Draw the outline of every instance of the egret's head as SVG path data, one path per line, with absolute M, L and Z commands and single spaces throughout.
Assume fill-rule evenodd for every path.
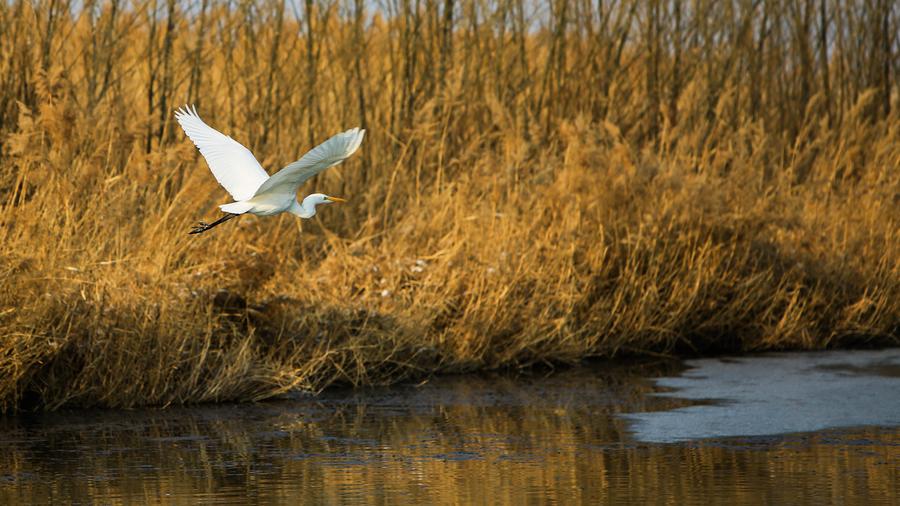
M 312 218 L 316 213 L 316 206 L 324 204 L 328 204 L 338 202 L 345 202 L 345 200 L 337 197 L 330 196 L 320 193 L 315 193 L 309 195 L 303 199 L 302 203 L 298 205 L 295 203 L 289 211 L 302 218 Z
M 303 206 L 315 206 L 325 204 L 346 202 L 344 199 L 336 197 L 329 196 L 321 193 L 314 193 L 306 197 L 303 201 Z
M 332 196 L 329 196 L 325 195 L 324 198 L 324 203 L 343 203 L 347 201 L 345 199 Z

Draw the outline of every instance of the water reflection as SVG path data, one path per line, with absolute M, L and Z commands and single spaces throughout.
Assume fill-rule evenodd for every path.
M 0 504 L 96 502 L 115 504 L 134 502 L 176 504 L 264 502 L 269 503 L 367 503 L 486 504 L 640 502 L 687 504 L 727 497 L 735 504 L 782 503 L 875 504 L 892 500 L 898 478 L 896 462 L 900 433 L 896 428 L 874 428 L 800 435 L 659 445 L 630 440 L 628 422 L 620 414 L 638 411 L 672 410 L 688 406 L 688 401 L 650 396 L 656 387 L 645 378 L 675 374 L 679 366 L 670 364 L 623 366 L 600 365 L 572 370 L 546 377 L 508 378 L 501 375 L 439 379 L 418 387 L 410 386 L 253 405 L 208 406 L 155 411 L 76 412 L 9 418 L 0 423 Z
M 642 413 L 627 416 L 635 423 L 633 428 L 636 438 L 648 442 L 669 442 L 702 438 L 762 435 L 797 432 L 808 432 L 830 428 L 869 425 L 900 426 L 900 349 L 881 350 L 808 352 L 804 353 L 775 353 L 749 357 L 692 360 L 686 363 L 692 368 L 677 376 L 658 378 L 655 383 L 672 390 L 655 395 L 699 400 L 715 398 L 718 402 L 650 413 Z

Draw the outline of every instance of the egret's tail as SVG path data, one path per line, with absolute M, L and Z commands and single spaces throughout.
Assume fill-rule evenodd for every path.
M 253 204 L 246 202 L 232 202 L 232 203 L 220 205 L 220 209 L 224 212 L 232 214 L 243 214 L 249 211 L 253 208 Z

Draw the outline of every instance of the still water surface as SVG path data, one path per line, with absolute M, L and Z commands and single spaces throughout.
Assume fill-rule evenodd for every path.
M 600 363 L 546 375 L 454 377 L 435 379 L 424 384 L 352 392 L 334 391 L 321 396 L 247 405 L 200 406 L 164 410 L 76 411 L 0 418 L 0 504 L 140 503 L 159 504 L 299 503 L 452 504 L 826 504 L 897 504 L 900 479 L 900 350 L 796 354 L 629 365 Z

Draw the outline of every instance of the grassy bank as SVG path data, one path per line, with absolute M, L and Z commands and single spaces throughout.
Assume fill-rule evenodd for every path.
M 395 9 L 366 13 L 364 1 L 328 4 L 261 2 L 231 9 L 213 2 L 108 3 L 80 11 L 52 2 L 0 4 L 0 95 L 0 242 L 0 410 L 78 405 L 126 406 L 269 397 L 296 388 L 317 390 L 337 382 L 361 385 L 432 374 L 637 353 L 696 353 L 900 343 L 900 100 L 897 83 L 897 12 L 890 2 L 794 7 L 795 2 L 715 3 L 697 17 L 679 2 L 590 4 L 565 0 L 536 15 L 520 2 L 445 2 L 417 11 L 402 1 Z M 193 101 L 206 120 L 250 147 L 270 173 L 333 133 L 359 124 L 369 131 L 359 155 L 302 188 L 350 198 L 349 205 L 328 207 L 313 220 L 244 217 L 198 237 L 186 235 L 192 223 L 217 216 L 216 204 L 229 200 L 171 117 L 174 106 Z

